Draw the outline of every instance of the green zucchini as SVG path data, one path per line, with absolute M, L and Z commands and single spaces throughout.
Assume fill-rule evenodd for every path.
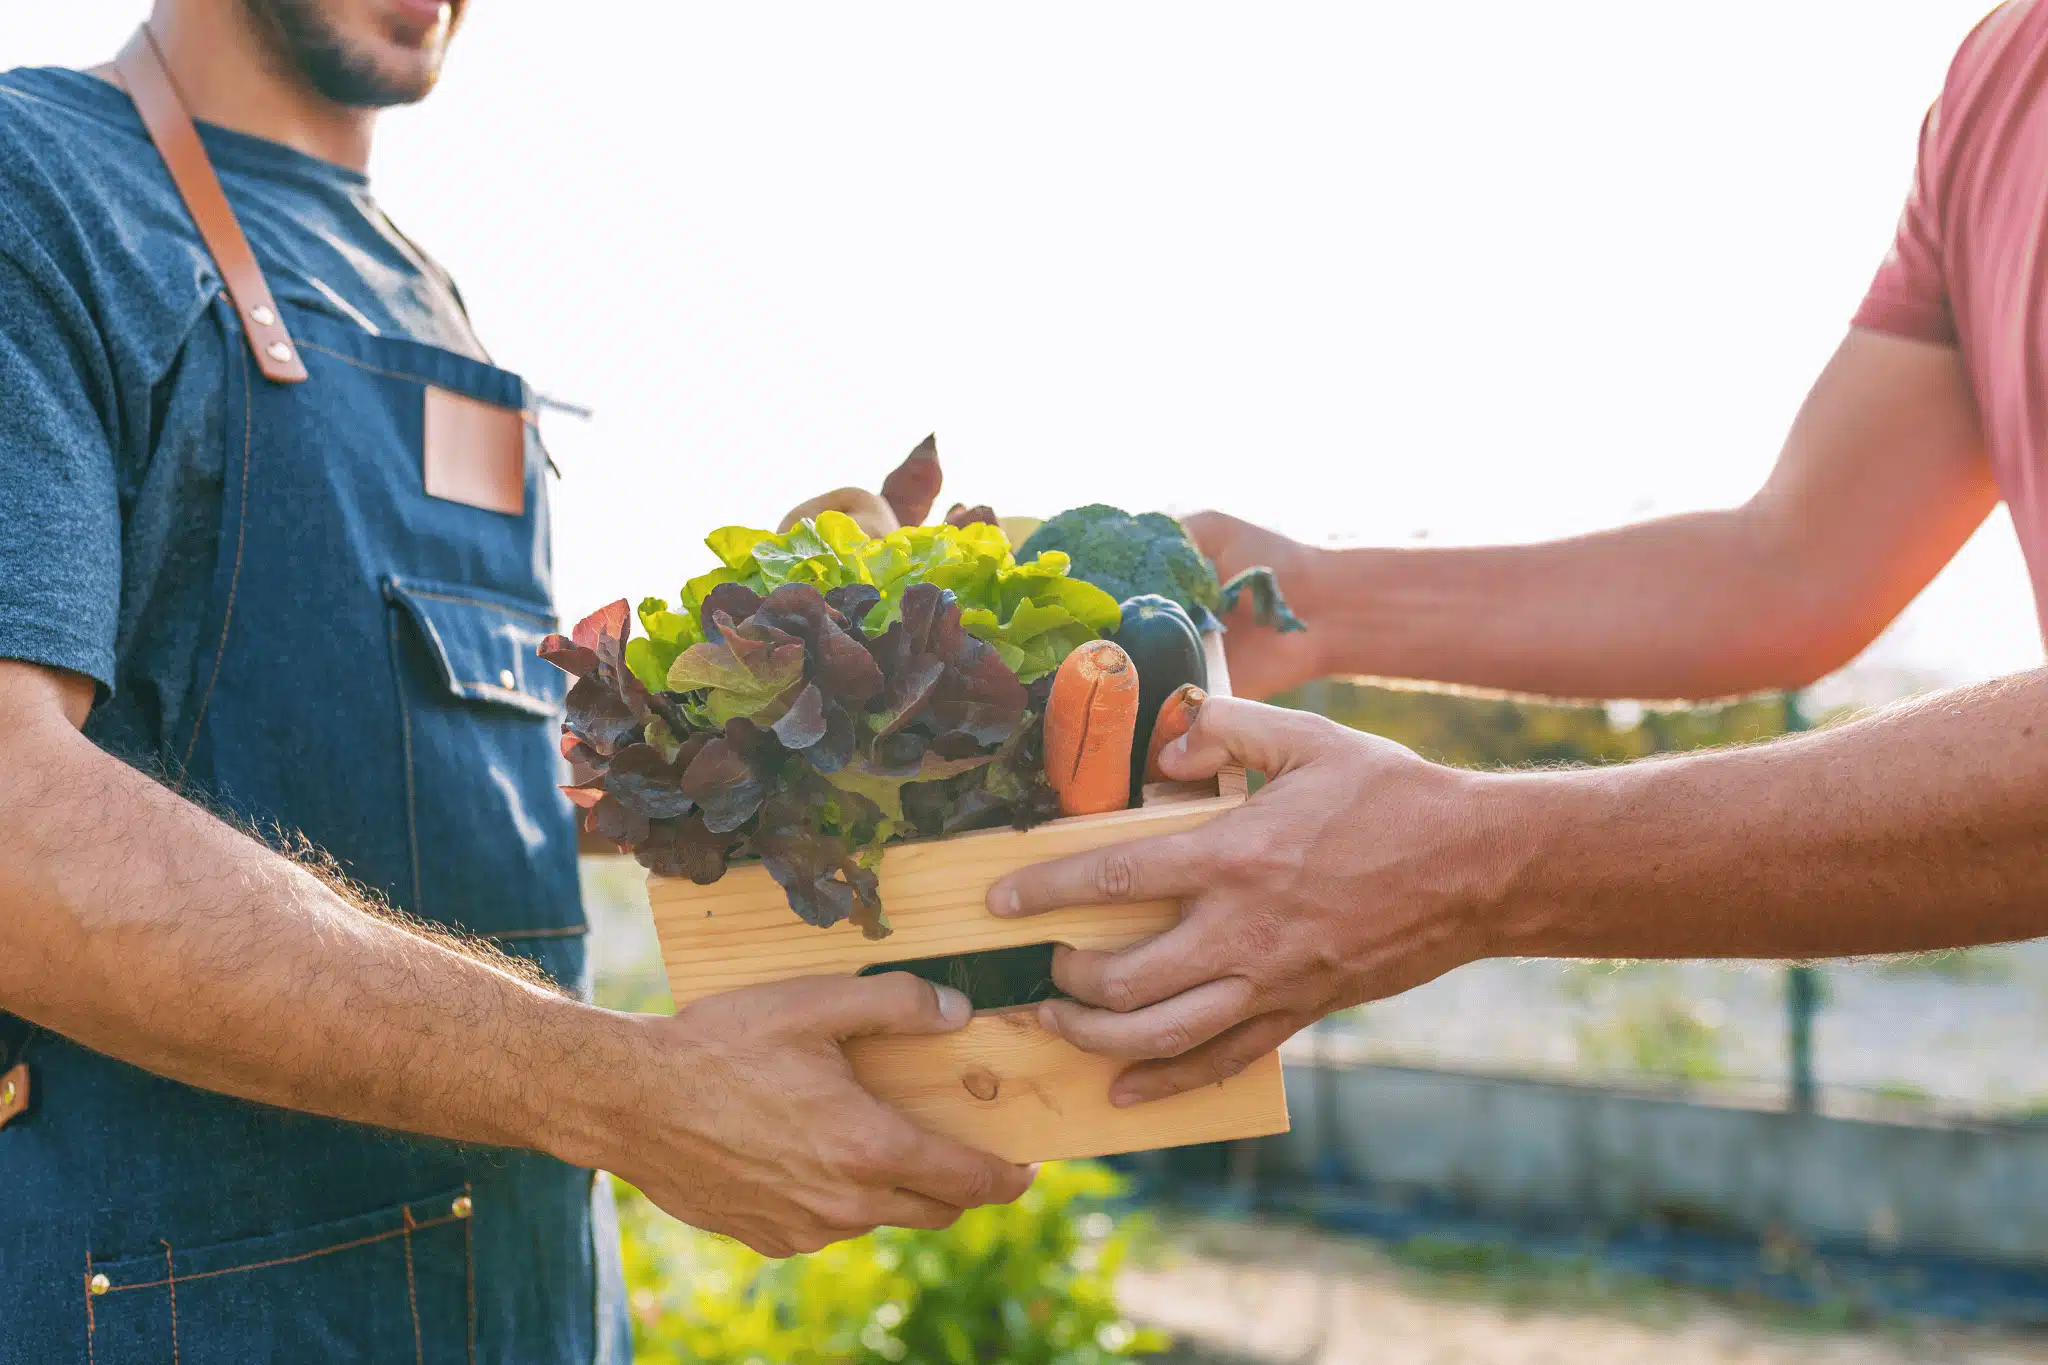
M 1122 623 L 1112 638 L 1129 656 L 1138 670 L 1140 689 L 1137 724 L 1132 749 L 1131 793 L 1134 805 L 1140 798 L 1150 738 L 1162 704 L 1181 686 L 1190 682 L 1206 690 L 1208 683 L 1206 659 L 1201 636 L 1188 612 L 1176 602 L 1157 593 L 1133 597 L 1121 604 Z

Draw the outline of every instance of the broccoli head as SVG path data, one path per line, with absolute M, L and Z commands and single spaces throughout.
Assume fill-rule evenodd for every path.
M 1158 594 L 1179 603 L 1202 631 L 1221 630 L 1219 616 L 1233 609 L 1241 593 L 1252 592 L 1258 624 L 1286 631 L 1305 629 L 1287 606 L 1269 569 L 1251 569 L 1234 576 L 1229 585 L 1220 585 L 1214 568 L 1175 518 L 1159 513 L 1132 514 L 1099 503 L 1064 512 L 1040 525 L 1017 552 L 1022 561 L 1047 551 L 1063 551 L 1071 560 L 1070 575 L 1100 587 L 1121 602 L 1145 594 Z

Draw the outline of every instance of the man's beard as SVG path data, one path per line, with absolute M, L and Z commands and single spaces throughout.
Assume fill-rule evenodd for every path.
M 415 103 L 429 94 L 439 75 L 438 63 L 422 72 L 399 77 L 381 70 L 372 55 L 350 44 L 328 21 L 320 0 L 242 0 L 248 12 L 274 51 L 324 98 L 345 107 L 378 108 Z

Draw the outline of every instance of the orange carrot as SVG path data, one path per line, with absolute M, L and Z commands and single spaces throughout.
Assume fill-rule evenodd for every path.
M 1187 682 L 1170 695 L 1162 705 L 1150 738 L 1144 772 L 1145 782 L 1161 782 L 1171 780 L 1160 767 L 1159 756 L 1165 746 L 1188 732 L 1207 698 L 1206 692 L 1195 684 Z
M 1111 641 L 1097 639 L 1073 651 L 1057 670 L 1048 703 L 1043 734 L 1047 780 L 1059 797 L 1060 807 L 1065 815 L 1100 814 L 1125 808 L 1130 799 L 1130 768 L 1138 708 L 1139 682 L 1137 669 L 1123 649 Z

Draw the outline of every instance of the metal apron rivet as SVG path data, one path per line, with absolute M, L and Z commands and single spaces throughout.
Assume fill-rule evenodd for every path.
M 103 1273 L 94 1273 L 88 1283 L 90 1293 L 96 1296 L 105 1294 L 112 1288 L 111 1283 L 107 1275 Z
M 266 348 L 266 352 L 272 359 L 281 363 L 289 362 L 292 358 L 292 348 L 284 342 L 273 342 Z
M 501 686 L 508 690 L 516 690 L 517 678 L 511 669 L 506 669 L 501 671 L 499 678 Z
M 269 306 L 259 304 L 250 310 L 249 318 L 257 325 L 267 327 L 275 324 L 277 320 L 277 315 Z
M 455 1198 L 451 1205 L 451 1214 L 457 1218 L 467 1218 L 471 1216 L 473 1209 L 473 1203 L 470 1195 L 464 1194 Z
M 17 1086 L 11 1079 L 0 1084 L 0 1108 L 11 1106 L 15 1101 L 17 1093 Z

